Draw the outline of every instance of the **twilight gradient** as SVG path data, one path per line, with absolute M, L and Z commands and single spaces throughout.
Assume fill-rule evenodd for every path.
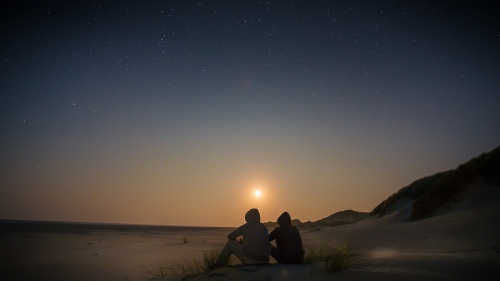
M 367 212 L 396 190 L 423 176 L 450 169 L 500 144 L 500 3 L 493 1 L 338 1 L 197 1 L 46 1 L 9 2 L 1 11 L 2 30 L 0 50 L 0 219 L 18 219 L 224 226 L 241 224 L 246 209 L 259 207 L 264 221 L 275 220 L 283 210 L 302 220 L 316 220 L 346 208 Z M 253 196 L 256 188 L 263 190 L 260 197 Z

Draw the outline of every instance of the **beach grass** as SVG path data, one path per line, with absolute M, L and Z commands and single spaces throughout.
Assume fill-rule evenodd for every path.
M 155 280 L 164 278 L 175 275 L 182 276 L 204 274 L 212 271 L 217 268 L 216 261 L 219 255 L 219 251 L 212 250 L 204 252 L 200 258 L 187 259 L 181 262 L 176 262 L 159 265 L 156 269 L 152 270 L 144 268 L 148 280 Z M 346 244 L 342 244 L 336 247 L 329 245 L 311 248 L 307 251 L 304 260 L 305 264 L 309 264 L 323 272 L 329 273 L 347 270 L 350 266 L 352 259 L 352 251 Z M 239 264 L 239 261 L 232 255 L 227 265 L 230 266 Z
M 219 255 L 219 251 L 214 250 L 204 252 L 201 258 L 187 259 L 181 262 L 169 263 L 162 265 L 158 266 L 157 270 L 150 270 L 144 267 L 149 280 L 153 280 L 163 278 L 174 275 L 194 275 L 206 273 L 210 272 L 217 268 L 216 261 Z M 232 256 L 229 261 L 228 265 L 232 265 L 237 264 L 237 260 Z
M 338 272 L 349 269 L 352 259 L 352 252 L 350 248 L 346 244 L 342 244 L 336 247 L 328 245 L 312 248 L 308 250 L 305 256 L 304 260 L 306 264 L 311 264 L 318 267 L 321 271 L 328 273 Z
M 149 279 L 152 280 L 174 275 L 192 275 L 206 273 L 211 271 L 216 268 L 215 263 L 217 258 L 219 254 L 217 251 L 208 251 L 203 253 L 201 259 L 187 259 L 181 262 L 169 263 L 160 266 L 154 271 L 146 269 L 147 274 L 149 275 Z

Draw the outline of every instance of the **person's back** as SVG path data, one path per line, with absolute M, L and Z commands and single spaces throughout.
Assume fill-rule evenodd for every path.
M 279 226 L 272 231 L 269 235 L 269 241 L 272 241 L 276 239 L 277 248 L 273 248 L 271 255 L 280 263 L 303 263 L 305 253 L 303 247 L 299 229 L 291 224 L 291 219 L 290 215 L 285 211 L 278 219 Z
M 228 235 L 228 239 L 235 239 L 239 236 L 243 236 L 243 250 L 248 256 L 257 260 L 265 260 L 269 255 L 270 251 L 270 247 L 268 243 L 268 232 L 267 228 L 264 224 L 260 223 L 260 215 L 256 209 L 251 209 L 245 216 L 246 223 Z
M 271 249 L 268 240 L 268 231 L 264 224 L 260 223 L 260 214 L 257 209 L 250 209 L 245 216 L 246 223 L 239 227 L 228 235 L 228 240 L 221 252 L 216 262 L 217 267 L 226 265 L 232 253 L 244 264 L 251 264 L 255 265 L 266 264 L 269 262 L 269 256 Z M 243 237 L 242 245 L 235 239 L 240 236 Z

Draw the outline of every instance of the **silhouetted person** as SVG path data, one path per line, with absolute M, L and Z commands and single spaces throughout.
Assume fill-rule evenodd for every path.
M 283 263 L 298 264 L 304 262 L 304 255 L 305 253 L 303 248 L 302 241 L 299 230 L 296 226 L 292 226 L 291 218 L 288 212 L 285 212 L 277 219 L 279 226 L 274 229 L 269 235 L 269 242 L 276 240 L 277 247 L 272 246 L 271 255 L 278 263 Z
M 266 226 L 260 222 L 260 212 L 256 209 L 250 209 L 245 216 L 246 223 L 239 227 L 228 235 L 228 240 L 221 252 L 216 263 L 217 266 L 222 266 L 226 265 L 231 255 L 234 254 L 243 264 L 250 265 L 260 265 L 269 263 L 269 257 L 271 249 L 271 246 L 268 241 L 268 231 Z M 241 243 L 235 239 L 240 236 L 244 237 Z

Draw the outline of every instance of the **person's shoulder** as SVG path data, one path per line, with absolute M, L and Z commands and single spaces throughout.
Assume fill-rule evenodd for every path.
M 299 232 L 299 229 L 295 226 L 285 226 L 287 227 L 282 227 L 282 230 L 280 230 L 287 233 L 298 232 Z
M 248 223 L 245 223 L 241 225 L 236 229 L 240 229 L 240 230 L 244 229 L 248 227 Z
M 274 228 L 273 232 L 276 233 L 282 233 L 284 229 L 283 227 L 279 226 L 278 226 Z
M 259 227 L 265 227 L 267 228 L 263 223 L 259 222 L 248 222 L 241 226 L 254 228 Z
M 260 222 L 258 223 L 260 227 L 263 227 L 267 229 L 267 227 L 264 223 Z

